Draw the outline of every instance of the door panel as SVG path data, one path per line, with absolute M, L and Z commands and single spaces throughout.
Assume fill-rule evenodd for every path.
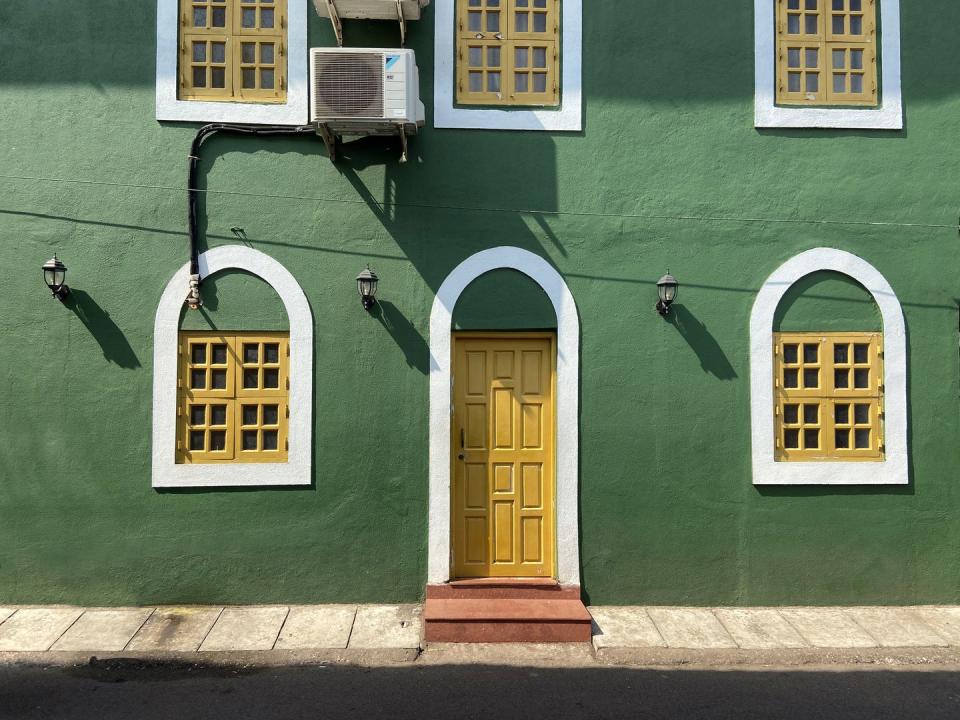
M 554 573 L 554 419 L 555 339 L 551 334 L 493 335 L 478 333 L 454 334 L 454 415 L 452 427 L 453 487 L 453 576 L 458 577 L 552 577 Z

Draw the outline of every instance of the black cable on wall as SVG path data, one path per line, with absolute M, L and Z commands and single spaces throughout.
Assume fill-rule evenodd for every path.
M 190 289 L 185 303 L 192 309 L 197 309 L 203 304 L 198 290 L 202 279 L 199 272 L 199 253 L 197 203 L 199 192 L 196 187 L 196 177 L 201 147 L 205 140 L 218 133 L 228 133 L 248 135 L 282 135 L 317 134 L 314 126 L 262 126 L 218 123 L 206 124 L 199 129 L 192 143 L 189 158 L 187 185 L 188 193 L 188 213 L 190 256 Z

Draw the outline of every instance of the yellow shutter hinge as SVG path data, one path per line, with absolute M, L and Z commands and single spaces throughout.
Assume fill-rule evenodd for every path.
M 279 55 L 282 57 L 286 56 L 285 55 L 285 47 L 283 43 L 280 43 L 279 51 Z

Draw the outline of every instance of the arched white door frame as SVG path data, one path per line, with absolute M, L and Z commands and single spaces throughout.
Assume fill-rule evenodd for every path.
M 858 256 L 834 248 L 815 248 L 797 255 L 780 266 L 763 284 L 754 303 L 750 323 L 750 350 L 751 418 L 753 485 L 868 485 L 909 484 L 907 429 L 907 356 L 905 323 L 901 307 L 893 288 L 876 268 Z M 790 287 L 799 280 L 817 271 L 832 271 L 846 275 L 858 282 L 872 295 L 881 313 L 884 342 L 884 408 L 885 456 L 882 462 L 776 462 L 774 454 L 773 325 L 776 310 Z
M 213 487 L 309 485 L 311 481 L 313 322 L 310 306 L 302 289 L 291 273 L 280 263 L 264 253 L 244 246 L 228 245 L 214 248 L 200 255 L 198 259 L 201 277 L 206 277 L 227 269 L 238 269 L 252 273 L 272 286 L 283 303 L 289 319 L 290 383 L 289 394 L 288 459 L 287 463 L 217 464 L 175 464 L 175 457 L 179 319 L 189 285 L 190 271 L 189 262 L 181 267 L 166 286 L 156 312 L 154 334 L 153 411 L 152 452 L 152 487 Z
M 562 276 L 542 257 L 517 247 L 498 247 L 479 252 L 465 260 L 450 273 L 437 292 L 430 316 L 430 401 L 428 583 L 443 583 L 450 579 L 451 557 L 451 472 L 450 428 L 451 424 L 451 328 L 453 311 L 461 294 L 472 281 L 484 274 L 497 269 L 512 269 L 521 272 L 540 285 L 551 301 L 557 316 L 557 356 L 556 491 L 558 580 L 565 585 L 580 585 L 578 497 L 579 442 L 579 320 L 575 301 Z

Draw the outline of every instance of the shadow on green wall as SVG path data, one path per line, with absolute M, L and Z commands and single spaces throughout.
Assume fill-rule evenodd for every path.
M 676 304 L 671 307 L 670 320 L 697 355 L 703 370 L 721 380 L 732 380 L 738 377 L 733 367 L 720 345 L 704 324 L 697 319 L 685 306 Z
M 551 227 L 545 214 L 558 210 L 556 145 L 554 137 L 547 133 L 521 134 L 486 132 L 479 143 L 461 143 L 453 133 L 433 134 L 430 142 L 416 143 L 410 147 L 414 155 L 407 164 L 398 163 L 396 139 L 371 137 L 346 144 L 341 151 L 337 169 L 385 229 L 428 286 L 436 292 L 452 268 L 474 253 L 500 245 L 520 247 L 544 258 L 569 253 Z M 424 175 L 422 164 L 456 163 L 456 173 Z M 367 168 L 382 168 L 382 191 L 367 181 L 378 176 Z M 431 197 L 449 197 L 449 204 L 433 205 Z M 505 163 L 505 159 L 523 157 L 523 163 Z M 480 192 L 483 196 L 482 208 L 477 207 Z M 452 222 L 450 210 L 456 213 Z
M 818 271 L 805 276 L 792 285 L 781 300 L 774 315 L 773 332 L 879 332 L 883 330 L 882 321 L 879 310 L 871 293 L 857 281 L 839 272 L 827 271 Z
M 381 323 L 403 352 L 408 366 L 414 368 L 424 375 L 429 373 L 429 348 L 426 341 L 416 328 L 400 311 L 393 303 L 385 300 L 378 300 L 370 314 Z
M 141 367 L 140 361 L 123 333 L 110 316 L 89 294 L 82 290 L 71 289 L 70 295 L 65 299 L 65 306 L 73 311 L 101 347 L 105 359 L 123 368 L 132 369 Z
M 509 269 L 499 269 L 482 275 L 471 282 L 460 295 L 453 310 L 452 329 L 460 331 L 541 330 L 555 330 L 557 326 L 556 312 L 549 298 L 541 286 L 520 271 Z

